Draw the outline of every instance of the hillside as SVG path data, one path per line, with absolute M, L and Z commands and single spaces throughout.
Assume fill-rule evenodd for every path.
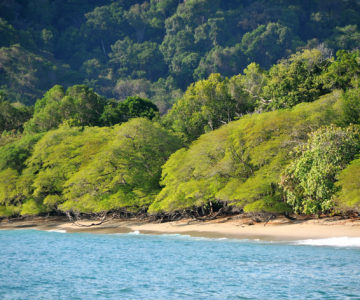
M 122 216 L 137 215 L 192 217 L 235 212 L 262 214 L 293 214 L 322 215 L 359 213 L 360 98 L 359 1 L 290 1 L 247 1 L 165 0 L 145 2 L 141 1 L 14 1 L 0 1 L 0 85 L 0 217 L 48 214 L 66 214 L 73 217 L 82 214 L 106 215 L 109 211 Z
M 360 4 L 355 0 L 307 1 L 189 0 L 185 1 L 173 0 L 120 0 L 82 1 L 37 0 L 25 1 L 0 1 L 0 86 L 8 101 L 32 104 L 54 85 L 59 84 L 68 87 L 75 84 L 85 84 L 106 97 L 121 100 L 134 95 L 152 99 L 163 114 L 193 81 L 207 78 L 212 73 L 221 73 L 224 77 L 239 74 L 251 61 L 259 64 L 261 68 L 268 69 L 280 59 L 288 56 L 303 48 L 326 47 L 334 54 L 340 49 L 350 50 L 359 46 Z

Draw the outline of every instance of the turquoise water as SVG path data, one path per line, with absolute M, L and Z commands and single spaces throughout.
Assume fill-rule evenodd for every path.
M 162 235 L 116 234 L 112 235 L 76 234 L 30 230 L 0 231 L 0 299 L 360 299 L 360 253 L 359 240 L 346 239 L 323 242 L 309 241 L 289 243 L 273 243 L 256 241 L 195 238 L 177 235 Z M 334 244 L 336 247 L 301 245 L 301 244 Z

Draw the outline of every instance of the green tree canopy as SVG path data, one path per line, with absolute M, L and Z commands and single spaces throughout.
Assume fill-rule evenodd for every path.
M 334 199 L 337 206 L 342 210 L 351 210 L 360 211 L 360 159 L 355 159 L 342 171 L 340 173 L 336 185 L 339 191 Z
M 67 121 L 74 125 L 79 125 L 83 126 L 90 125 L 98 125 L 100 117 L 107 102 L 105 98 L 97 94 L 91 89 L 84 85 L 77 85 L 68 88 L 65 93 L 63 86 L 56 85 L 45 94 L 43 98 L 37 101 L 33 117 L 25 125 L 25 130 L 28 132 L 44 132 L 57 127 L 65 121 Z
M 329 91 L 323 88 L 319 78 L 320 74 L 325 70 L 329 59 L 326 52 L 315 49 L 313 50 L 305 50 L 299 53 L 294 54 L 290 58 L 275 65 L 269 70 L 268 80 L 266 85 L 263 90 L 263 98 L 265 98 L 267 102 L 264 107 L 266 109 L 271 109 L 288 108 L 302 102 L 311 102 L 327 92 Z
M 133 118 L 142 117 L 147 118 L 151 120 L 157 115 L 159 111 L 156 105 L 149 100 L 137 96 L 128 97 L 124 102 L 115 102 L 111 103 L 105 107 L 104 111 L 101 117 L 101 122 L 106 125 L 111 126 L 116 124 L 125 122 Z
M 4 170 L 10 168 L 19 172 L 20 173 L 25 167 L 25 161 L 31 154 L 34 146 L 42 136 L 42 134 L 37 134 L 33 135 L 27 135 L 18 140 L 8 144 L 0 148 L 0 170 Z
M 158 44 L 151 42 L 135 43 L 127 37 L 123 40 L 118 40 L 115 44 L 111 46 L 112 52 L 109 54 L 110 58 L 110 62 L 114 67 L 115 71 L 120 78 L 125 78 L 130 75 L 133 78 L 146 78 L 155 81 L 165 72 L 167 68 L 163 60 L 163 56 L 159 49 Z
M 180 140 L 169 133 L 158 125 L 142 118 L 138 118 L 113 128 L 114 138 L 102 150 L 98 152 L 89 164 L 85 165 L 75 174 L 68 179 L 64 186 L 64 196 L 66 201 L 61 205 L 61 209 L 66 211 L 71 210 L 83 212 L 105 211 L 122 208 L 132 211 L 146 210 L 160 189 L 159 182 L 162 166 L 170 155 L 181 146 Z
M 345 92 L 344 95 L 344 120 L 345 124 L 360 124 L 360 88 L 356 88 L 358 89 L 351 89 Z
M 266 25 L 260 25 L 258 28 L 251 32 L 246 33 L 242 38 L 241 45 L 245 54 L 249 57 L 250 61 L 254 61 L 267 68 L 274 64 L 278 57 L 286 57 L 294 49 L 301 44 L 299 39 L 295 37 L 287 27 L 277 23 L 269 23 Z M 271 52 L 267 50 L 271 48 Z
M 198 67 L 194 70 L 194 79 L 198 80 L 206 78 L 212 73 L 219 73 L 225 76 L 231 76 L 240 73 L 244 68 L 247 64 L 248 60 L 242 50 L 240 44 L 237 44 L 233 47 L 226 47 L 216 46 L 205 56 L 201 60 Z
M 52 86 L 58 84 L 68 87 L 77 84 L 85 84 L 109 98 L 117 98 L 115 88 L 119 80 L 145 79 L 157 84 L 164 83 L 164 89 L 169 88 L 161 79 L 173 78 L 174 84 L 171 91 L 183 90 L 195 80 L 205 79 L 212 73 L 220 73 L 224 76 L 232 76 L 239 73 L 248 64 L 254 62 L 266 70 L 279 60 L 287 57 L 306 45 L 311 48 L 323 45 L 335 50 L 355 50 L 359 42 L 360 6 L 356 0 L 300 1 L 284 0 L 280 1 L 198 0 L 118 0 L 114 1 L 104 0 L 93 1 L 87 0 L 72 1 L 48 0 L 9 0 L 0 2 L 0 62 L 1 66 L 0 87 L 8 90 L 12 101 L 32 104 Z M 165 106 L 169 106 L 174 99 L 170 97 Z
M 165 117 L 164 122 L 176 132 L 180 132 L 188 142 L 197 138 L 203 133 L 217 128 L 224 124 L 226 124 L 245 113 L 249 112 L 253 109 L 251 101 L 245 92 L 241 93 L 232 94 L 230 88 L 229 79 L 221 77 L 221 74 L 211 74 L 208 79 L 199 81 L 189 87 L 182 98 L 176 102 L 172 108 Z
M 294 147 L 306 142 L 308 133 L 321 126 L 335 122 L 342 123 L 342 115 L 341 104 L 343 100 L 339 92 L 325 96 L 313 103 L 303 103 L 290 110 L 280 110 L 266 113 L 247 115 L 218 129 L 203 135 L 191 144 L 188 149 L 182 149 L 173 154 L 163 167 L 162 182 L 163 188 L 150 208 L 150 212 L 171 211 L 204 206 L 212 202 L 226 202 L 249 211 L 262 212 L 285 212 L 290 210 L 289 206 L 283 202 L 281 189 L 279 185 L 280 176 L 287 164 L 291 162 L 291 152 Z
M 31 118 L 32 114 L 32 108 L 25 106 L 21 104 L 17 105 L 12 104 L 7 101 L 0 101 L 0 133 L 4 132 L 2 131 L 18 130 L 22 131 L 23 125 L 27 120 Z
M 338 173 L 347 166 L 348 163 L 354 159 L 355 155 L 360 152 L 360 128 L 357 126 L 350 126 L 344 129 L 331 125 L 319 129 L 311 134 L 307 143 L 296 149 L 297 158 L 288 166 L 282 178 L 282 186 L 285 191 L 288 203 L 293 207 L 296 212 L 311 214 L 318 214 L 322 212 L 328 212 L 334 209 L 333 195 L 339 190 L 335 184 Z
M 322 80 L 326 88 L 333 89 L 341 89 L 345 90 L 352 87 L 360 87 L 360 50 L 352 51 L 351 52 L 342 50 L 336 53 L 336 58 L 329 66 L 327 71 L 322 76 Z
M 106 127 L 101 128 L 93 127 L 85 127 L 84 129 L 77 127 L 62 126 L 58 129 L 47 132 L 35 146 L 30 156 L 26 162 L 26 167 L 23 171 L 17 185 L 20 186 L 26 183 L 22 188 L 22 192 L 27 199 L 33 199 L 39 204 L 43 204 L 50 209 L 57 210 L 59 205 L 64 201 L 63 194 L 63 186 L 66 181 L 82 167 L 85 166 L 92 161 L 94 157 L 107 142 L 114 137 L 111 129 Z

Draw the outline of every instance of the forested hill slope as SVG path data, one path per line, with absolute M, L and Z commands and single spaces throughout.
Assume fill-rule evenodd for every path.
M 0 217 L 45 214 L 103 214 L 174 216 L 200 216 L 234 211 L 255 213 L 342 214 L 360 212 L 360 52 L 360 3 L 354 0 L 304 1 L 191 0 L 105 1 L 11 0 L 0 3 Z
M 99 1 L 87 0 L 14 0 L 0 2 L 0 84 L 2 97 L 11 102 L 33 103 L 55 84 L 67 86 L 84 83 L 102 95 L 120 100 L 133 95 L 149 98 L 158 105 L 161 112 L 165 112 L 191 82 L 206 78 L 211 73 L 218 72 L 225 76 L 239 74 L 250 62 L 255 62 L 265 69 L 303 47 L 313 48 L 323 44 L 334 53 L 339 49 L 353 49 L 359 46 L 360 4 L 355 0 L 308 0 L 304 1 L 234 0 L 147 0 L 103 0 Z
M 268 112 L 250 114 L 201 136 L 187 147 L 176 133 L 165 128 L 156 122 L 143 118 L 135 118 L 122 124 L 109 127 L 75 126 L 65 121 L 57 128 L 38 133 L 30 132 L 15 137 L 0 148 L 0 217 L 49 213 L 88 214 L 114 212 L 125 213 L 176 214 L 180 216 L 209 214 L 233 206 L 239 211 L 258 213 L 303 213 L 307 214 L 344 213 L 351 211 L 360 211 L 360 182 L 359 178 L 360 126 L 351 124 L 354 120 L 359 125 L 360 105 L 358 89 L 351 89 L 347 92 L 336 90 L 311 103 L 301 103 L 291 109 L 284 109 Z
M 290 110 L 279 110 L 265 113 L 248 115 L 201 136 L 187 149 L 183 148 L 172 155 L 163 167 L 162 190 L 150 208 L 151 212 L 172 211 L 212 205 L 227 204 L 236 206 L 248 212 L 288 213 L 292 211 L 311 214 L 329 211 L 335 209 L 346 210 L 345 201 L 352 210 L 359 207 L 358 197 L 344 200 L 344 195 L 337 198 L 338 187 L 333 186 L 340 171 L 360 153 L 360 128 L 356 126 L 347 126 L 345 109 L 346 104 L 341 92 L 335 91 L 312 103 L 302 103 Z M 359 179 L 353 178 L 353 185 L 344 193 L 349 197 L 349 189 L 354 195 L 358 190 Z M 353 169 L 358 168 L 358 163 L 354 162 Z M 343 176 L 351 177 L 348 170 Z

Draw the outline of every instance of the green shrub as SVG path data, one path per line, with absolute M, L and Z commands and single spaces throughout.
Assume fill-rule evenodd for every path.
M 293 207 L 296 212 L 308 214 L 316 214 L 329 212 L 334 209 L 335 204 L 333 200 L 333 196 L 339 189 L 335 183 L 339 172 L 344 169 L 360 150 L 360 130 L 359 126 L 350 126 L 346 128 L 342 128 L 331 125 L 321 128 L 311 133 L 308 142 L 296 149 L 297 158 L 287 167 L 282 178 L 282 186 L 285 191 L 288 203 Z

